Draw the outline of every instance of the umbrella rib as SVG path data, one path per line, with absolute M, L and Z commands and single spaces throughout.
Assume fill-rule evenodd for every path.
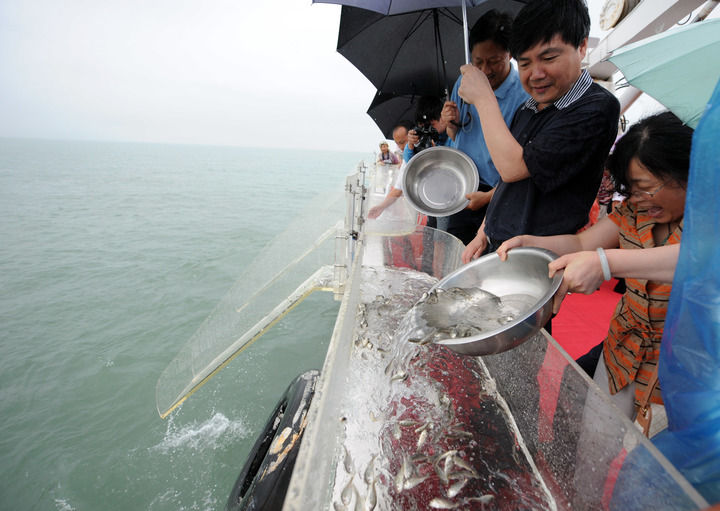
M 441 37 L 437 9 L 434 12 L 434 27 L 435 37 L 436 59 L 436 67 L 442 67 L 443 77 L 443 82 L 441 86 L 445 86 L 445 97 L 449 100 L 449 87 L 447 81 L 447 73 L 445 63 Z
M 401 44 L 399 45 L 398 50 L 403 47 L 403 46 L 409 39 L 422 25 L 426 20 L 430 14 L 427 10 L 425 10 L 418 13 L 418 16 L 408 31 L 405 35 Z M 394 54 L 392 60 L 383 78 L 381 86 L 379 89 L 384 89 L 388 76 L 394 65 L 396 60 L 397 60 L 399 51 Z
M 438 13 L 443 16 L 459 25 L 462 25 L 462 19 L 456 15 L 453 11 L 448 8 L 439 8 L 441 9 L 437 9 Z
M 410 28 L 403 41 L 403 45 L 416 31 L 420 29 L 430 16 L 431 12 L 429 9 L 421 11 L 413 24 Z

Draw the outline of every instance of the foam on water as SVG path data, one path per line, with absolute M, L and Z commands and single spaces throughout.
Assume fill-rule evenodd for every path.
M 57 508 L 57 511 L 75 511 L 75 508 L 71 505 L 64 499 L 59 499 L 55 498 L 54 502 Z
M 201 423 L 193 423 L 177 428 L 171 418 L 168 422 L 166 434 L 161 443 L 151 448 L 166 453 L 178 449 L 203 450 L 213 450 L 225 447 L 230 441 L 247 437 L 250 432 L 244 420 L 231 420 L 221 413 L 216 412 L 213 416 Z

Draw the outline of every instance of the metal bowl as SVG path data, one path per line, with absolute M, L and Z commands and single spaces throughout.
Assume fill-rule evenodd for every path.
M 403 188 L 406 197 L 413 207 L 424 214 L 437 217 L 449 216 L 460 211 L 466 207 L 469 201 L 465 198 L 466 194 L 477 191 L 479 183 L 479 178 L 477 168 L 473 160 L 461 151 L 449 147 L 437 146 L 422 151 L 413 157 L 407 164 L 403 178 Z
M 445 277 L 431 289 L 472 288 L 479 288 L 500 298 L 502 302 L 510 304 L 518 311 L 513 320 L 497 327 L 473 336 L 439 340 L 435 342 L 462 354 L 469 355 L 485 355 L 503 352 L 518 346 L 536 334 L 549 321 L 552 310 L 552 298 L 558 289 L 562 279 L 562 272 L 557 272 L 551 280 L 548 276 L 548 264 L 558 256 L 552 252 L 541 248 L 522 247 L 510 250 L 506 262 L 501 261 L 496 253 L 489 254 L 471 262 Z

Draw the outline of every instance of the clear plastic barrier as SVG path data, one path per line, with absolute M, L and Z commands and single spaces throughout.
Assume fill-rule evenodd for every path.
M 379 510 L 402 509 L 699 509 L 707 504 L 627 419 L 623 418 L 551 338 L 541 333 L 517 349 L 487 357 L 465 357 L 435 345 L 419 345 L 402 336 L 404 314 L 437 280 L 458 267 L 462 244 L 452 236 L 425 227 L 405 236 L 369 236 L 362 238 L 360 256 L 356 259 L 308 419 L 308 424 L 285 502 L 285 510 L 373 508 Z
M 337 197 L 321 197 L 306 211 L 291 222 L 288 228 L 261 252 L 160 376 L 156 385 L 156 405 L 161 416 L 165 417 L 181 402 L 241 350 L 255 340 L 280 317 L 315 289 L 333 290 L 333 266 L 335 254 L 335 238 L 344 212 L 345 200 L 342 194 Z
M 368 218 L 363 229 L 368 235 L 400 235 L 414 232 L 418 213 L 408 202 L 403 195 L 390 204 L 377 218 Z M 402 172 L 400 165 L 377 165 L 371 170 L 370 180 L 371 184 L 368 190 L 367 201 L 368 210 L 382 203 L 395 183 L 400 172 Z

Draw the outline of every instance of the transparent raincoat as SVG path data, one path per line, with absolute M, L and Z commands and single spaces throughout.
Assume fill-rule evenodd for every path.
M 711 504 L 720 502 L 720 240 L 720 145 L 720 83 L 718 83 L 693 138 L 690 172 L 684 217 L 684 233 L 669 306 L 660 356 L 659 377 L 669 421 L 669 429 L 654 438 L 653 442 Z

